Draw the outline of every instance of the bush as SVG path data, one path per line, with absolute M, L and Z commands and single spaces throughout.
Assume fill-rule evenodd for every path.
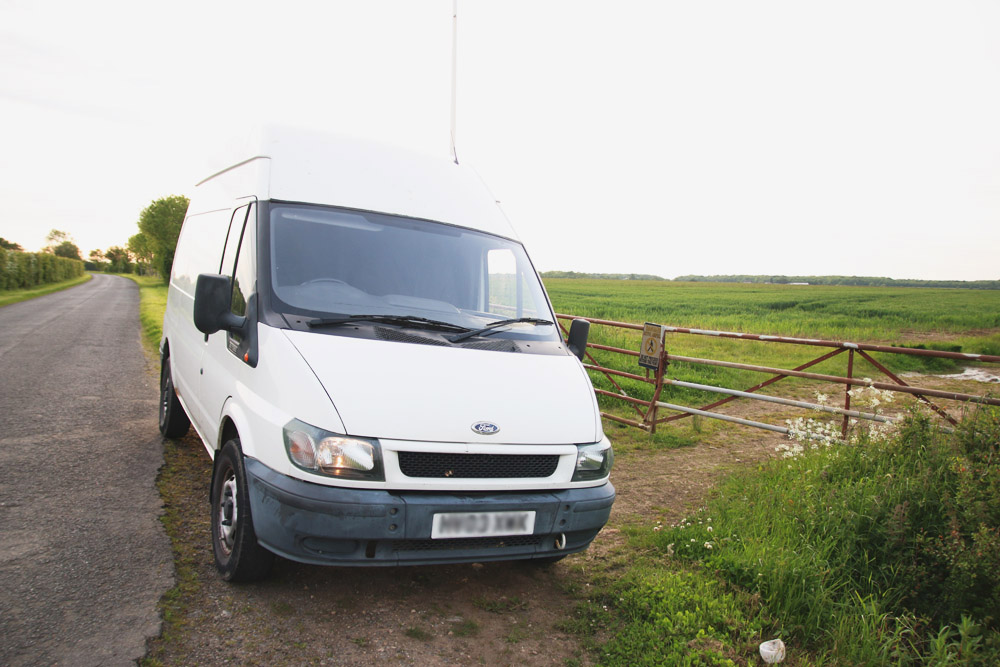
M 79 260 L 60 257 L 47 253 L 29 253 L 4 249 L 0 249 L 0 290 L 25 289 L 44 284 L 59 282 L 82 276 L 84 272 L 84 263 Z
M 730 583 L 761 597 L 768 614 L 784 625 L 784 636 L 840 660 L 865 663 L 920 663 L 943 652 L 977 651 L 973 661 L 1000 656 L 1000 410 L 983 407 L 971 413 L 952 434 L 941 433 L 924 416 L 912 414 L 894 436 L 862 437 L 857 445 L 812 449 L 725 482 L 704 513 L 656 533 L 650 539 L 663 553 L 702 564 Z

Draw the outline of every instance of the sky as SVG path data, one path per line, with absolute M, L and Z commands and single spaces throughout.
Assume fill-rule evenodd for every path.
M 459 161 L 476 169 L 501 203 L 539 270 L 645 274 L 670 278 L 688 274 L 866 275 L 925 279 L 1000 280 L 1000 7 L 991 1 L 634 1 L 458 0 L 456 144 Z M 272 2 L 0 1 L 0 237 L 39 250 L 51 228 L 69 232 L 83 253 L 126 243 L 143 208 L 158 197 L 189 193 L 195 183 L 224 165 L 225 150 L 259 123 L 276 122 L 371 138 L 443 156 L 451 154 L 452 0 Z

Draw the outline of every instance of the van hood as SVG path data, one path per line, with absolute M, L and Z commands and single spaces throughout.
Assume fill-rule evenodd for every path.
M 371 340 L 288 330 L 283 332 L 313 370 L 330 397 L 349 435 L 389 439 L 446 442 L 530 444 L 579 444 L 600 440 L 597 404 L 589 378 L 579 361 L 571 355 L 522 354 Z M 500 430 L 492 435 L 482 435 L 471 428 L 480 421 L 495 424 Z

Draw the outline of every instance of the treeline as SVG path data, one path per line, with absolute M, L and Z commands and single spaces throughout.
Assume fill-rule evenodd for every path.
M 847 276 L 792 276 L 770 275 L 715 275 L 711 276 L 688 275 L 675 278 L 676 282 L 710 282 L 780 284 L 807 283 L 811 285 L 834 285 L 857 286 L 942 288 L 955 288 L 993 290 L 1000 289 L 1000 280 L 972 281 L 938 280 L 895 279 L 884 277 Z
M 140 275 L 158 275 L 166 282 L 169 277 L 176 245 L 189 202 L 185 196 L 174 195 L 155 200 L 141 212 L 137 224 L 139 231 L 128 239 L 124 246 L 113 246 L 106 250 L 92 250 L 86 270 L 118 273 L 136 273 Z
M 82 276 L 84 272 L 84 264 L 81 260 L 68 258 L 45 252 L 32 253 L 0 247 L 0 290 L 26 289 L 40 285 L 58 282 Z
M 590 273 L 582 273 L 570 271 L 548 271 L 540 273 L 542 278 L 561 278 L 584 279 L 626 280 L 647 280 L 662 281 L 667 280 L 659 276 L 646 274 Z

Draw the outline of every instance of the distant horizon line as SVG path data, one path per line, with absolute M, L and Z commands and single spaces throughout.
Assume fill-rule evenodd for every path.
M 655 274 L 564 271 L 540 271 L 542 278 L 571 278 L 621 280 L 642 280 L 670 282 L 710 282 L 774 284 L 883 286 L 944 287 L 954 287 L 967 286 L 991 289 L 1000 289 L 1000 279 L 959 280 L 954 279 L 893 278 L 886 276 L 867 276 L 832 274 L 809 275 L 765 274 L 688 274 L 667 278 Z

